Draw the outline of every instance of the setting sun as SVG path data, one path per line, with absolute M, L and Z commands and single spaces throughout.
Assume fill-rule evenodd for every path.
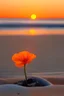
M 31 17 L 31 19 L 35 20 L 36 19 L 36 15 L 34 14 L 32 14 Z

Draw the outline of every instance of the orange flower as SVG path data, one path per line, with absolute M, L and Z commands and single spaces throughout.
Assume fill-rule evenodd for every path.
M 16 67 L 20 67 L 19 68 L 23 66 L 25 65 L 23 64 L 29 64 L 35 57 L 36 59 L 36 55 L 33 54 L 27 51 L 23 51 L 18 53 L 17 53 L 12 56 L 12 59 L 15 63 Z

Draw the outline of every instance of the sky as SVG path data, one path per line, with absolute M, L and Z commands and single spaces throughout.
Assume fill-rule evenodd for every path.
M 30 18 L 32 14 L 36 14 L 36 17 L 39 18 L 64 18 L 64 0 L 0 0 L 0 18 Z

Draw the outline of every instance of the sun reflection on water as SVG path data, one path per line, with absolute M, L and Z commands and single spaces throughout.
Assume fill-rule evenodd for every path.
M 41 29 L 37 28 L 30 28 L 26 29 L 28 28 L 22 29 L 23 28 L 19 29 L 15 29 L 11 30 L 12 29 L 8 29 L 2 30 L 4 29 L 0 30 L 0 36 L 22 36 L 20 35 L 25 36 L 32 36 L 45 35 L 64 35 L 64 29 L 49 29 L 39 28 Z
M 29 35 L 37 35 L 37 33 L 35 29 L 30 29 L 29 31 Z

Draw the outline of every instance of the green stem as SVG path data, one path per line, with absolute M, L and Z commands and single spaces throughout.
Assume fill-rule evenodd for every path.
M 26 68 L 26 64 L 24 64 L 24 72 L 26 83 L 27 85 L 27 77 Z

